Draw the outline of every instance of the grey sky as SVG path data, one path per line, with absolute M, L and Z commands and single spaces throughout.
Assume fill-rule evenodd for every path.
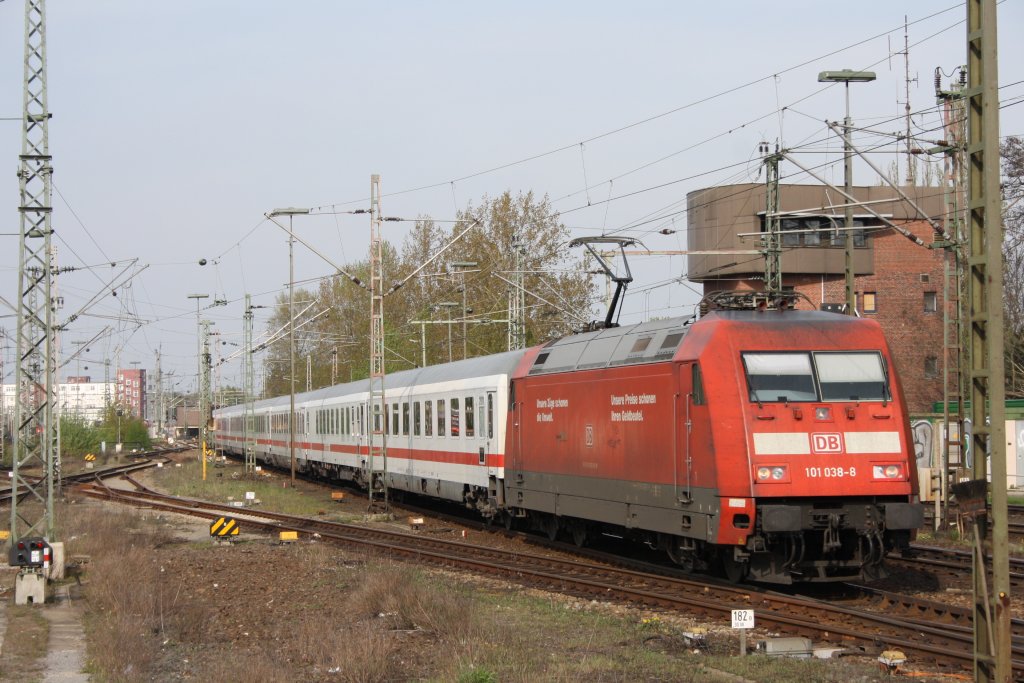
M 815 75 L 825 69 L 874 69 L 879 81 L 853 86 L 853 118 L 887 131 L 902 130 L 903 60 L 903 18 L 910 20 L 912 104 L 922 129 L 935 126 L 933 72 L 938 65 L 948 73 L 966 59 L 962 2 L 863 2 L 845 17 L 839 4 L 826 2 L 515 2 L 357 3 L 343 2 L 48 0 L 50 149 L 55 169 L 54 223 L 61 266 L 134 258 L 150 266 L 131 287 L 92 312 L 117 317 L 126 306 L 148 324 L 93 346 L 97 359 L 123 344 L 122 367 L 134 360 L 151 369 L 156 346 L 163 348 L 164 367 L 195 383 L 195 292 L 207 292 L 231 303 L 206 312 L 228 341 L 240 340 L 243 293 L 267 305 L 287 283 L 286 235 L 261 217 L 277 206 L 365 208 L 371 172 L 382 174 L 386 215 L 450 218 L 468 202 L 509 189 L 548 194 L 576 236 L 616 230 L 638 219 L 684 209 L 685 193 L 708 185 L 757 179 L 760 140 L 795 146 L 819 139 L 839 159 L 840 142 L 825 135 L 823 119 L 842 119 L 842 88 L 822 88 Z M 683 284 L 662 284 L 685 273 L 682 256 L 632 262 L 637 277 L 624 319 L 691 313 L 695 297 Z M 24 5 L 18 0 L 0 1 L 0 118 L 20 117 Z M 365 257 L 369 228 L 365 215 L 296 218 L 296 229 L 340 263 Z M 1024 94 L 1024 47 L 1011 37 L 1024 26 L 1022 2 L 1008 0 L 999 7 L 1001 99 L 1008 104 Z M 19 120 L 0 122 L 0 161 L 9 171 L 0 187 L 1 233 L 17 233 Z M 628 232 L 652 249 L 684 249 L 685 212 L 675 215 L 675 236 L 653 232 L 673 224 L 668 218 Z M 98 277 L 83 270 L 59 278 L 68 313 L 99 288 Z M 17 238 L 0 236 L 0 294 L 14 300 Z M 90 337 L 112 320 L 87 316 L 64 335 L 64 346 Z M 330 267 L 298 246 L 298 280 L 328 274 Z M 1002 134 L 1024 134 L 1024 105 L 1003 109 Z M 579 146 L 579 142 L 693 103 L 690 107 Z M 472 174 L 565 146 L 566 150 L 490 173 Z M 388 225 L 386 235 L 398 242 L 405 228 Z M 237 383 L 237 365 L 225 368 L 224 381 Z M 875 184 L 867 169 L 857 168 L 858 182 Z M 625 173 L 676 152 L 682 152 L 630 175 Z M 671 183 L 606 204 L 604 200 Z M 0 317 L 0 327 L 13 330 L 13 317 Z M 403 190 L 432 185 L 432 189 L 386 196 Z M 841 163 L 827 173 L 840 181 Z

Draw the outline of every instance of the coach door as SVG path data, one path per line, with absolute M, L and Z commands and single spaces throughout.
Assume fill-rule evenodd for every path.
M 487 465 L 487 476 L 496 476 L 500 474 L 499 460 L 494 457 L 498 450 L 495 432 L 495 408 L 498 403 L 498 393 L 494 391 L 488 391 L 485 396 L 480 396 L 480 406 L 476 409 L 480 419 L 477 424 L 480 431 L 480 439 L 483 458 L 481 465 Z
M 510 466 L 516 483 L 522 484 L 522 437 L 523 403 L 517 399 L 516 384 L 514 380 L 510 385 L 510 394 L 509 399 L 511 411 L 509 426 L 511 430 L 510 438 L 506 440 L 509 445 L 510 453 Z M 506 470 L 506 482 L 509 478 L 509 474 Z

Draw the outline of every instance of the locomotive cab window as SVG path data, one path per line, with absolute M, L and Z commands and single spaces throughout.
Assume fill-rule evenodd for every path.
M 706 400 L 704 391 L 702 375 L 699 363 L 694 363 L 691 367 L 692 391 L 692 399 L 694 405 L 704 405 Z
M 760 402 L 799 402 L 816 401 L 817 395 L 812 370 L 810 355 L 806 353 L 743 353 L 742 356 L 747 375 L 750 400 Z
M 839 353 L 814 353 L 814 359 L 823 401 L 889 400 L 887 382 L 881 356 L 878 352 L 841 352 Z

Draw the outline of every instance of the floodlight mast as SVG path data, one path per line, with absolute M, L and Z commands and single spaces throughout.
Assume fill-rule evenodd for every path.
M 844 156 L 844 188 L 848 199 L 852 191 L 853 157 L 851 140 L 852 124 L 850 113 L 849 83 L 854 82 L 870 82 L 876 80 L 876 73 L 869 71 L 856 71 L 846 69 L 838 71 L 824 71 L 819 73 L 818 82 L 841 82 L 845 84 L 845 92 L 846 114 L 843 126 Z M 845 239 L 844 244 L 845 298 L 848 315 L 856 315 L 855 275 L 853 261 L 853 230 L 854 225 L 853 206 L 848 200 L 844 210 Z
M 605 273 L 616 285 L 616 289 L 608 308 L 603 324 L 604 328 L 617 327 L 617 309 L 621 308 L 621 298 L 629 283 L 633 280 L 625 252 L 625 247 L 637 244 L 638 240 L 633 238 L 611 237 L 584 237 L 574 239 L 569 243 L 569 247 L 584 246 L 593 255 Z M 625 275 L 621 276 L 615 274 L 602 252 L 593 249 L 595 244 L 616 245 L 622 257 L 625 271 Z

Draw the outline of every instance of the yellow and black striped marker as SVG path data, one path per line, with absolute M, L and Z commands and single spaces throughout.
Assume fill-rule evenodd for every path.
M 219 517 L 211 523 L 210 530 L 211 537 L 218 537 L 237 536 L 239 533 L 239 527 L 237 522 L 234 518 L 226 517 Z
M 84 456 L 84 460 L 87 462 L 92 462 L 96 460 L 96 456 L 91 453 L 89 453 Z

